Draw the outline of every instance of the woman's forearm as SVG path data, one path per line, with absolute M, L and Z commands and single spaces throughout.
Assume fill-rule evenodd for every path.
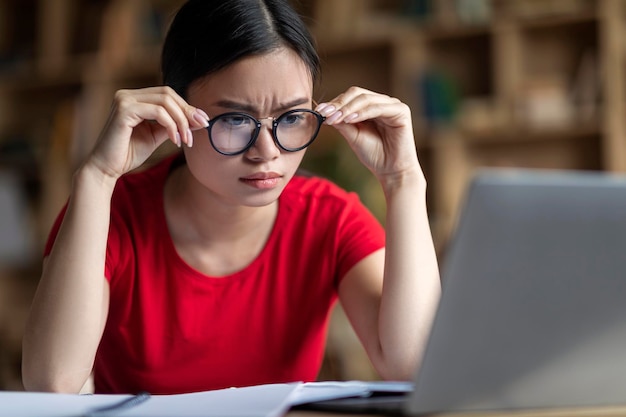
M 28 390 L 67 392 L 78 392 L 89 377 L 106 318 L 108 307 L 108 284 L 104 277 L 104 270 L 110 213 L 110 203 L 115 180 L 86 165 L 75 174 L 72 190 L 65 216 L 51 252 L 45 261 L 42 276 L 32 306 L 23 341 L 23 354 L 22 367 L 24 387 Z
M 407 177 L 397 178 L 383 186 L 387 203 L 386 229 L 387 237 L 383 289 L 379 313 L 379 331 L 381 354 L 384 359 L 386 378 L 405 379 L 410 378 L 419 364 L 439 300 L 440 292 L 439 270 L 426 210 L 426 182 L 420 171 Z

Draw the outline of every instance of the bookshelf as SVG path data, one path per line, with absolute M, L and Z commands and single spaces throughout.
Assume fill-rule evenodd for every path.
M 360 23 L 351 23 L 352 31 L 346 34 L 342 29 L 332 33 L 328 28 L 339 27 L 339 22 L 319 25 L 321 51 L 342 55 L 351 43 L 359 46 L 351 51 L 370 51 L 370 61 L 386 60 L 387 66 L 381 73 L 387 76 L 387 84 L 379 83 L 381 91 L 395 96 L 410 104 L 414 113 L 417 147 L 429 184 L 429 207 L 434 236 L 441 260 L 453 229 L 468 180 L 476 169 L 482 167 L 517 167 L 589 170 L 626 171 L 624 56 L 624 3 L 618 0 L 539 0 L 387 1 L 368 0 L 366 9 L 359 12 Z M 322 7 L 317 21 L 339 19 Z M 326 73 L 334 73 L 335 60 L 328 59 Z M 387 56 L 380 55 L 381 44 L 390 52 Z M 371 68 L 359 64 L 352 69 Z M 326 39 L 332 47 L 324 48 Z
M 626 147 L 624 119 L 624 7 L 619 0 L 468 0 L 464 1 L 372 0 L 302 0 L 295 3 L 310 24 L 317 39 L 324 68 L 322 82 L 315 94 L 318 101 L 331 97 L 353 84 L 399 97 L 413 108 L 416 143 L 430 185 L 429 204 L 438 248 L 443 254 L 467 180 L 475 168 L 483 166 L 515 166 L 626 171 Z M 52 139 L 68 140 L 53 132 L 63 114 L 76 118 L 73 137 L 80 137 L 80 143 L 66 144 L 70 166 L 89 149 L 105 120 L 113 90 L 158 84 L 159 44 L 170 16 L 182 0 L 57 0 L 0 0 L 0 134 L 5 138 L 27 138 L 43 167 Z M 335 177 L 342 185 L 355 188 L 381 219 L 384 208 L 380 192 L 330 129 L 325 129 L 306 161 L 309 167 Z M 74 112 L 67 111 L 67 102 L 78 102 Z M 336 168 L 323 161 L 336 161 Z

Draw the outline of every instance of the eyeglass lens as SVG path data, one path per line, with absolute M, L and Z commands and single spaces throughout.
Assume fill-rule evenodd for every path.
M 259 133 L 261 126 L 260 122 L 253 117 L 244 113 L 224 113 L 211 120 L 209 127 L 209 137 L 214 148 L 219 152 L 226 155 L 234 155 L 243 152 L 253 144 Z M 298 151 L 309 145 L 315 138 L 324 119 L 321 115 L 309 110 L 293 110 L 285 113 L 276 119 L 273 124 L 272 132 L 275 140 L 280 147 L 287 151 Z

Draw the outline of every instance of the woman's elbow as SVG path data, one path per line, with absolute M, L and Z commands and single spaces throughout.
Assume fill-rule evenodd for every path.
M 77 388 L 76 384 L 60 379 L 40 379 L 30 378 L 26 376 L 23 376 L 22 381 L 25 391 L 40 392 L 63 393 L 77 394 L 80 392 L 82 385 Z
M 382 367 L 379 369 L 377 371 L 381 378 L 381 379 L 389 381 L 412 381 L 416 373 L 417 366 L 408 365 L 403 367 Z
M 22 363 L 22 383 L 25 391 L 62 393 L 79 393 L 86 381 L 81 381 L 82 378 L 76 378 L 76 374 L 72 379 L 70 376 L 64 376 L 57 372 L 48 371 L 47 372 L 40 367 L 34 366 L 23 360 Z

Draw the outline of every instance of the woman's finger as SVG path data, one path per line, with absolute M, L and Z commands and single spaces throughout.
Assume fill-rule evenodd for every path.
M 330 125 L 335 125 L 341 123 L 354 123 L 373 118 L 388 115 L 395 115 L 400 110 L 402 110 L 402 104 L 398 99 L 356 87 L 352 87 L 329 102 L 322 103 L 315 109 L 327 118 L 326 123 Z
M 143 101 L 139 102 L 135 101 L 135 97 L 131 98 L 127 97 L 123 97 L 117 102 L 116 111 L 120 117 L 119 123 L 124 125 L 131 129 L 133 129 L 143 122 L 149 122 L 153 121 L 162 127 L 167 136 L 178 146 L 180 146 L 180 142 L 179 127 L 169 111 L 161 105 Z M 164 138 L 154 136 L 155 142 L 161 142 Z M 152 133 L 158 136 L 159 129 L 151 129 Z
M 193 136 L 192 131 L 208 126 L 208 117 L 204 111 L 188 104 L 177 94 L 170 87 L 161 87 L 142 90 L 137 90 L 134 99 L 139 102 L 152 103 L 163 107 L 174 121 L 176 124 L 176 132 L 171 138 L 179 146 L 184 143 L 191 147 L 193 143 Z

